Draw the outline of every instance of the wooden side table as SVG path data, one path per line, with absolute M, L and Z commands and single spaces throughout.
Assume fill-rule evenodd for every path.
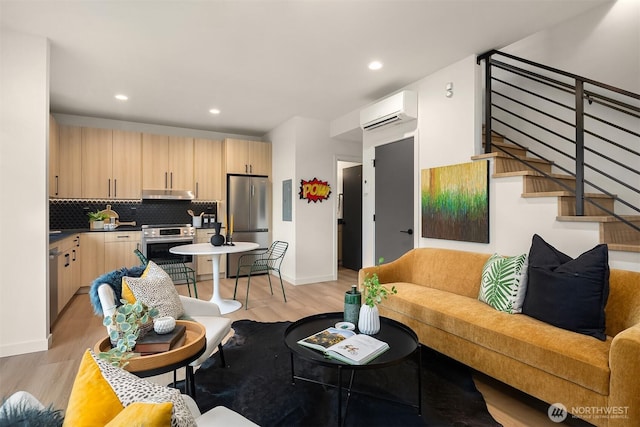
M 158 375 L 177 370 L 182 367 L 186 367 L 186 393 L 195 399 L 195 380 L 193 367 L 188 365 L 202 355 L 206 347 L 206 331 L 204 326 L 196 322 L 191 321 L 177 320 L 176 324 L 186 326 L 184 343 L 180 346 L 166 352 L 147 355 L 136 356 L 129 359 L 129 363 L 124 369 L 140 377 L 148 377 Z M 108 336 L 95 344 L 94 351 L 96 354 L 107 351 L 111 348 L 111 344 Z

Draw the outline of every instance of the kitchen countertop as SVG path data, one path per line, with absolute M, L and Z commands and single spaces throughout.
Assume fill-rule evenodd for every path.
M 50 230 L 49 235 L 49 244 L 52 244 L 78 233 L 97 232 L 108 233 L 120 231 L 120 232 L 133 231 L 140 231 L 142 227 L 138 226 L 118 226 L 115 230 L 93 229 L 86 228 L 78 229 L 70 229 L 54 230 Z

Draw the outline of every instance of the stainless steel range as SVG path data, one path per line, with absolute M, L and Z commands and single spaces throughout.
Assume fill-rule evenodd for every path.
M 141 251 L 148 259 L 158 263 L 162 263 L 171 260 L 180 261 L 192 269 L 196 270 L 196 263 L 193 256 L 185 255 L 177 255 L 169 252 L 171 247 L 182 245 L 195 243 L 196 231 L 192 225 L 186 224 L 182 225 L 168 224 L 161 224 L 159 225 L 142 225 Z

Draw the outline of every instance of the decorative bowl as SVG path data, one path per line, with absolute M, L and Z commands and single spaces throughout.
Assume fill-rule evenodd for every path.
M 353 330 L 355 329 L 355 325 L 353 323 L 349 322 L 339 322 L 335 324 L 335 328 L 340 329 Z
M 165 334 L 173 331 L 176 325 L 176 320 L 172 317 L 167 316 L 154 319 L 154 331 L 158 334 Z

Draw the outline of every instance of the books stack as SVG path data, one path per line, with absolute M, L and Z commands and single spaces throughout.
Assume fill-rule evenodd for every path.
M 363 365 L 368 363 L 389 349 L 389 345 L 387 343 L 365 334 L 357 334 L 351 331 L 334 328 L 329 328 L 297 342 L 298 344 L 321 351 L 327 356 L 348 364 L 357 365 Z
M 135 351 L 144 355 L 159 353 L 168 351 L 174 348 L 182 346 L 186 337 L 186 329 L 185 325 L 177 325 L 172 332 L 165 334 L 158 334 L 152 330 L 136 342 Z

